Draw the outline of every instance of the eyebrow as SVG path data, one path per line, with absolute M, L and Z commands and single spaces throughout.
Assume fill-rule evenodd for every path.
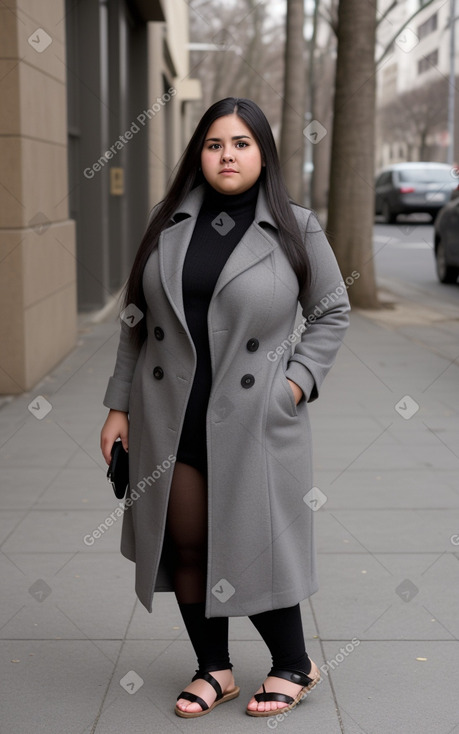
M 243 138 L 251 139 L 250 136 L 244 135 L 237 135 L 239 136 L 234 136 L 230 139 L 235 140 L 236 140 L 245 139 Z M 221 142 L 221 139 L 219 138 L 208 138 L 204 141 L 206 142 L 210 141 L 217 142 Z

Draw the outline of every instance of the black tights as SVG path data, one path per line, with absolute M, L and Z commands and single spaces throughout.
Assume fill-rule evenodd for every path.
M 174 552 L 174 589 L 182 616 L 198 660 L 199 669 L 208 671 L 232 668 L 228 650 L 228 617 L 205 618 L 205 607 L 207 558 L 207 485 L 204 475 L 193 466 L 176 461 L 171 487 L 167 518 L 167 533 Z M 249 617 L 270 650 L 274 667 L 290 670 L 303 670 L 307 675 L 312 667 L 305 648 L 300 608 L 298 604 L 292 607 L 259 613 Z

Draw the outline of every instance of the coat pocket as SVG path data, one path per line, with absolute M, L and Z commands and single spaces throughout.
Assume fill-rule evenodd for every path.
M 286 408 L 293 417 L 296 417 L 298 414 L 297 406 L 292 388 L 291 387 L 286 376 L 285 371 L 286 368 L 284 364 L 282 364 L 282 369 L 280 373 L 279 378 L 281 381 L 284 395 L 286 394 L 288 402 L 286 404 Z

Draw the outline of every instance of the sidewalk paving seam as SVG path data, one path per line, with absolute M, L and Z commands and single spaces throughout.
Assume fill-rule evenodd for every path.
M 102 698 L 91 729 L 90 734 L 95 734 L 100 718 L 104 710 L 104 704 L 108 695 L 113 680 L 115 675 L 120 658 L 126 642 L 127 641 L 126 636 L 133 618 L 137 606 L 137 602 L 134 602 L 130 616 L 126 626 L 125 632 L 115 660 L 113 666 L 113 670 L 107 682 L 106 688 Z
M 320 647 L 324 664 L 327 664 L 327 658 L 323 644 L 325 640 L 321 637 L 317 618 L 312 599 L 310 596 L 308 600 L 311 611 L 311 613 L 317 633 L 317 637 Z M 338 721 L 341 732 L 345 734 L 344 726 L 337 697 L 332 678 L 329 671 L 327 671 L 327 676 L 330 687 Z M 321 667 L 319 664 L 319 670 Z

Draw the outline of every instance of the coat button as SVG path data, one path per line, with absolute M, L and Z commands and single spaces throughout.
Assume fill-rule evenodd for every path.
M 248 351 L 253 352 L 254 352 L 258 349 L 259 345 L 259 340 L 255 338 L 250 338 L 252 339 L 249 339 L 246 345 Z
M 241 379 L 241 383 L 242 387 L 247 388 L 248 388 L 252 387 L 255 381 L 255 380 L 254 376 L 250 374 L 245 374 Z
M 154 334 L 157 340 L 162 340 L 164 337 L 164 332 L 162 328 L 158 326 L 157 325 L 154 329 Z
M 156 366 L 153 370 L 153 376 L 158 380 L 163 378 L 164 374 L 163 370 L 160 366 Z

